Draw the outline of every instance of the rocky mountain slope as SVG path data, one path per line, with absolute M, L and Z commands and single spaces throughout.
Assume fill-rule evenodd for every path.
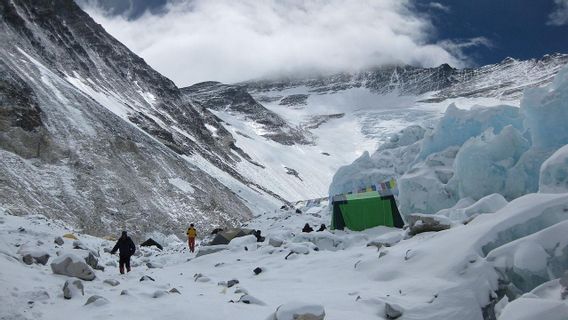
M 0 156 L 2 160 L 0 198 L 3 205 L 12 214 L 39 213 L 68 220 L 92 233 L 103 234 L 125 227 L 139 231 L 150 229 L 181 231 L 189 221 L 204 225 L 234 224 L 250 216 L 251 212 L 235 193 L 187 160 L 191 157 L 198 156 L 230 173 L 244 184 L 250 183 L 229 165 L 241 158 L 231 152 L 234 140 L 213 115 L 184 101 L 175 85 L 157 72 L 108 34 L 72 1 L 15 1 L 1 0 L 0 5 L 0 75 Z M 215 128 L 218 135 L 212 136 L 207 126 Z
M 289 78 L 285 79 L 248 81 L 240 84 L 250 92 L 260 94 L 269 91 L 279 91 L 296 87 L 307 87 L 309 92 L 316 94 L 330 93 L 355 88 L 365 88 L 377 94 L 385 94 L 393 92 L 402 95 L 420 95 L 428 93 L 433 94 L 426 102 L 436 102 L 458 97 L 493 97 L 508 100 L 516 100 L 521 96 L 523 89 L 547 84 L 568 60 L 568 54 L 559 54 L 545 55 L 541 59 L 519 60 L 508 58 L 499 63 L 477 68 L 456 69 L 446 64 L 433 68 L 423 68 L 411 66 L 385 66 L 359 72 L 345 73 L 307 78 Z M 283 104 L 301 104 L 308 97 L 296 94 L 284 97 L 279 101 Z

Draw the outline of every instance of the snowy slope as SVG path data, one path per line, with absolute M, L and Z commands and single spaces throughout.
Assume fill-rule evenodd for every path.
M 531 308 L 532 320 L 547 315 L 552 319 L 563 319 L 568 303 L 560 297 L 564 288 L 557 279 L 568 266 L 563 254 L 568 247 L 563 237 L 552 251 L 556 238 L 567 231 L 568 198 L 566 194 L 532 194 L 517 199 L 495 213 L 482 215 L 467 224 L 455 224 L 451 229 L 435 233 L 429 232 L 410 237 L 402 230 L 380 227 L 362 232 L 345 231 L 301 233 L 300 229 L 306 221 L 315 227 L 322 223 L 330 223 L 326 207 L 299 207 L 303 212 L 279 210 L 255 218 L 246 227 L 261 229 L 268 240 L 258 244 L 252 236 L 236 239 L 219 252 L 197 257 L 187 252 L 185 242 L 154 234 L 166 246 L 164 251 L 150 248 L 138 248 L 139 253 L 133 259 L 133 272 L 119 276 L 116 264 L 117 257 L 104 252 L 115 242 L 87 236 L 63 223 L 40 216 L 14 217 L 0 210 L 0 263 L 2 284 L 0 318 L 13 319 L 59 319 L 63 311 L 68 315 L 88 319 L 113 318 L 127 315 L 138 319 L 179 318 L 217 319 L 229 316 L 233 319 L 266 319 L 282 304 L 294 302 L 321 305 L 325 310 L 327 320 L 351 318 L 364 319 L 386 319 L 385 310 L 387 303 L 402 312 L 402 319 L 457 319 L 470 320 L 493 319 L 518 319 L 529 299 L 536 305 L 547 307 Z M 62 294 L 63 283 L 72 277 L 53 274 L 49 265 L 60 254 L 72 253 L 80 257 L 86 256 L 88 251 L 73 248 L 72 240 L 64 237 L 64 245 L 53 244 L 53 239 L 69 232 L 75 234 L 86 248 L 98 253 L 98 263 L 106 267 L 104 271 L 94 270 L 96 277 L 93 281 L 82 281 L 85 293 L 66 301 Z M 51 254 L 47 265 L 26 265 L 21 258 L 28 252 Z M 544 266 L 545 276 L 532 260 L 534 250 L 544 253 L 554 264 Z M 85 306 L 86 301 L 93 295 L 103 296 L 109 302 Z M 235 278 L 240 282 L 229 289 L 224 283 Z M 270 239 L 282 241 L 282 247 L 273 247 Z M 105 283 L 107 279 L 120 281 L 115 287 Z M 144 274 L 156 281 L 139 281 Z M 258 276 L 252 272 L 257 266 L 263 270 Z M 144 234 L 132 233 L 138 239 L 146 239 Z M 167 293 L 175 287 L 180 293 Z M 201 228 L 198 232 L 201 239 L 205 233 Z M 524 286 L 529 279 L 533 281 L 529 287 Z M 243 304 L 242 299 L 253 302 Z

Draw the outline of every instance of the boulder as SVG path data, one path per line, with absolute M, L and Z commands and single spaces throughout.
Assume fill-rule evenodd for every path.
M 196 282 L 200 282 L 202 283 L 209 282 L 212 280 L 208 277 L 206 276 L 202 276 L 200 277 L 195 279 Z
M 107 279 L 103 281 L 103 283 L 108 284 L 114 287 L 115 286 L 117 286 L 121 283 L 117 280 L 113 279 Z
M 559 283 L 561 287 L 561 299 L 564 300 L 567 298 L 568 298 L 568 271 L 565 271 L 564 275 L 560 278 Z
M 233 279 L 228 281 L 227 282 L 227 287 L 230 288 L 239 283 L 239 280 L 235 279 Z
M 73 249 L 85 250 L 89 250 L 90 249 L 79 240 L 75 240 L 74 242 L 73 240 Z
M 388 319 L 397 319 L 401 317 L 403 313 L 403 308 L 395 304 L 385 303 L 385 317 Z
M 152 298 L 159 298 L 164 296 L 168 294 L 168 291 L 160 290 L 158 290 L 153 293 Z
M 253 271 L 255 275 L 257 275 L 261 273 L 262 273 L 263 269 L 259 267 L 256 267 Z
M 195 283 L 196 282 L 209 282 L 210 280 L 211 279 L 207 277 L 200 273 L 197 273 L 193 275 Z
M 31 254 L 26 254 L 22 257 L 22 261 L 27 265 L 29 265 L 33 264 L 33 258 Z
M 439 215 L 423 214 L 411 214 L 407 217 L 409 228 L 409 235 L 413 236 L 414 235 L 425 232 L 436 232 L 448 229 L 451 227 L 451 220 L 444 216 Z
M 288 303 L 279 306 L 275 312 L 267 319 L 274 320 L 324 320 L 325 316 L 325 312 L 324 307 L 320 305 L 301 303 Z
M 54 243 L 60 246 L 64 244 L 64 242 L 63 238 L 58 236 L 59 237 L 57 237 L 54 239 Z
M 98 263 L 98 260 L 96 256 L 90 251 L 85 259 L 85 262 L 91 267 L 96 270 L 99 270 L 104 271 L 104 266 L 100 266 Z
M 46 265 L 50 257 L 50 255 L 46 253 L 36 256 L 33 256 L 34 261 L 39 264 Z
M 145 275 L 141 277 L 139 281 L 156 281 L 153 278 L 147 275 Z
M 284 241 L 280 239 L 276 238 L 269 238 L 269 240 L 268 244 L 274 247 L 281 247 Z
M 200 257 L 201 256 L 218 252 L 223 250 L 227 250 L 229 246 L 225 245 L 212 245 L 210 246 L 200 246 L 198 251 L 196 255 L 196 257 Z
M 84 288 L 83 283 L 79 280 L 74 280 L 68 279 L 65 283 L 63 287 L 63 294 L 65 299 L 71 299 L 76 296 L 80 294 L 82 296 L 84 296 Z
M 248 304 L 262 305 L 266 305 L 264 302 L 248 294 L 244 294 L 244 295 L 240 297 L 240 299 L 236 302 Z
M 149 262 L 145 264 L 147 265 L 146 266 L 151 269 L 156 268 L 162 268 L 164 267 L 160 264 L 153 262 Z
M 248 294 L 248 290 L 244 289 L 246 288 L 239 287 L 233 292 L 236 294 L 243 294 L 247 295 Z
M 50 257 L 50 256 L 47 252 L 36 247 L 25 244 L 19 248 L 18 253 L 22 255 L 22 260 L 25 264 L 30 265 L 34 263 L 46 265 Z
M 75 255 L 71 254 L 65 254 L 58 257 L 50 264 L 53 273 L 77 278 L 88 281 L 94 280 L 96 276 L 94 272 L 88 264 L 83 260 Z
M 92 295 L 94 296 L 89 297 L 85 305 L 89 305 L 91 304 L 95 306 L 101 306 L 109 303 L 109 300 L 101 296 L 97 295 Z

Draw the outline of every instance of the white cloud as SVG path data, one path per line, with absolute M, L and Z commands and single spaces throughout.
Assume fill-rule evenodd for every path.
M 557 26 L 568 25 L 568 0 L 554 0 L 556 7 L 555 11 L 554 11 L 549 15 L 549 19 L 547 23 L 549 25 Z
M 442 4 L 438 2 L 431 2 L 429 5 L 429 7 L 435 9 L 448 13 L 451 11 L 449 7 Z
M 470 61 L 469 57 L 463 53 L 464 50 L 469 48 L 476 47 L 486 47 L 490 48 L 494 47 L 493 42 L 487 38 L 483 37 L 475 37 L 459 41 L 451 40 L 445 40 L 438 42 L 438 45 L 445 49 L 449 52 L 455 57 L 461 61 L 466 64 L 472 64 L 474 61 Z
M 264 0 L 221 0 L 217 1 L 195 0 L 170 3 L 164 15 L 146 14 L 134 21 L 128 21 L 119 16 L 109 17 L 91 7 L 86 10 L 114 36 L 143 58 L 153 67 L 170 78 L 180 87 L 201 81 L 214 80 L 226 82 L 235 82 L 260 77 L 302 72 L 329 72 L 358 69 L 373 65 L 400 63 L 428 66 L 436 66 L 446 62 L 456 67 L 464 66 L 461 57 L 447 48 L 439 44 L 431 43 L 432 25 L 425 17 L 414 12 L 409 0 L 368 0 L 354 1 L 332 0 Z

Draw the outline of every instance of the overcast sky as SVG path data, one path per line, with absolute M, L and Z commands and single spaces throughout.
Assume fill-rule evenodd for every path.
M 214 80 L 231 83 L 250 79 L 302 73 L 348 71 L 383 64 L 407 64 L 425 66 L 436 66 L 445 63 L 458 67 L 484 63 L 485 56 L 479 52 L 496 52 L 502 47 L 498 37 L 482 30 L 477 32 L 466 24 L 458 23 L 465 30 L 443 24 L 464 14 L 459 11 L 471 9 L 455 4 L 463 1 L 360 0 L 356 1 L 332 0 L 169 0 L 77 0 L 88 13 L 110 33 L 147 61 L 151 66 L 171 79 L 180 87 L 203 81 Z M 542 14 L 542 27 L 556 30 L 565 29 L 568 19 L 568 0 L 527 0 L 536 3 L 548 2 L 547 12 Z

